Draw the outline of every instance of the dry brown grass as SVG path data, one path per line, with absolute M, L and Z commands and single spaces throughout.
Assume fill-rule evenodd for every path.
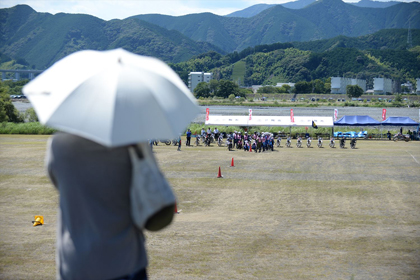
M 159 145 L 155 150 L 160 166 L 173 186 L 178 198 L 178 208 L 182 210 L 170 227 L 158 233 L 147 233 L 150 279 L 420 279 L 420 142 L 358 141 L 356 150 L 334 148 L 280 148 L 272 152 L 258 154 L 240 151 L 227 152 L 226 148 L 212 147 L 183 147 L 179 153 L 174 146 Z M 43 163 L 47 136 L 15 136 L 0 136 L 0 210 L 2 221 L 0 225 L 0 279 L 54 279 L 54 251 L 57 201 L 57 193 L 46 178 Z M 33 228 L 31 222 L 36 214 L 44 215 L 46 225 Z M 216 178 L 220 165 L 224 179 Z M 236 167 L 229 167 L 233 158 Z

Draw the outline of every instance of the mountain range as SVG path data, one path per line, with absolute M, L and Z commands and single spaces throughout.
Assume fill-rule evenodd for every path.
M 135 19 L 117 20 L 106 21 L 89 15 L 60 13 L 53 15 L 46 13 L 39 13 L 26 5 L 19 5 L 8 9 L 0 9 L 0 52 L 13 58 L 22 58 L 35 68 L 46 68 L 59 59 L 78 50 L 86 49 L 103 50 L 117 48 L 122 48 L 135 53 L 157 57 L 168 62 L 176 62 L 183 61 L 195 55 L 212 50 L 225 54 L 223 50 L 206 42 L 197 42 L 183 35 L 175 30 L 169 30 L 147 22 Z
M 345 3 L 340 0 L 320 0 L 302 9 L 288 9 L 279 4 L 264 10 L 251 18 L 226 17 L 218 16 L 210 13 L 194 14 L 177 17 L 157 14 L 139 15 L 134 17 L 160 26 L 170 30 L 176 30 L 196 41 L 208 42 L 228 52 L 239 51 L 250 46 L 280 42 L 309 41 L 330 38 L 340 35 L 355 37 L 373 33 L 382 29 L 399 28 L 420 28 L 420 3 L 416 2 L 410 3 L 401 3 L 385 8 L 364 8 Z
M 229 17 L 240 17 L 247 18 L 252 17 L 269 8 L 275 6 L 275 4 L 257 4 L 252 6 L 251 6 L 242 10 L 234 12 L 225 16 Z M 402 2 L 396 1 L 390 1 L 386 2 L 367 0 L 362 0 L 355 3 L 349 3 L 349 4 L 360 7 L 373 8 L 384 8 L 392 6 Z M 309 5 L 316 2 L 316 0 L 296 0 L 298 1 L 289 2 L 282 4 L 278 4 L 286 8 L 293 9 L 300 9 L 304 8 Z
M 154 56 L 171 63 L 181 62 L 199 54 L 214 51 L 223 55 L 235 51 L 239 52 L 252 46 L 284 42 L 305 42 L 332 38 L 337 36 L 356 37 L 373 33 L 383 29 L 408 28 L 420 28 L 420 3 L 399 3 L 386 8 L 365 8 L 345 3 L 340 0 L 320 0 L 300 9 L 290 9 L 278 4 L 263 10 L 254 16 L 247 18 L 214 15 L 210 13 L 192 14 L 179 17 L 154 14 L 138 15 L 122 20 L 113 20 L 107 21 L 88 15 L 59 13 L 54 15 L 36 12 L 26 4 L 0 10 L 0 53 L 15 58 L 21 58 L 34 68 L 44 69 L 59 59 L 73 52 L 84 49 L 106 50 L 120 47 L 135 53 Z M 299 2 L 313 0 L 300 0 Z

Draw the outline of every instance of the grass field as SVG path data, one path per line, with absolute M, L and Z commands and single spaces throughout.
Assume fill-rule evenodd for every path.
M 241 61 L 236 62 L 233 67 L 234 67 L 233 70 L 231 80 L 238 83 L 239 85 L 243 85 L 246 72 L 246 62 L 241 60 Z
M 146 233 L 150 264 L 148 270 L 151 279 L 420 279 L 420 142 L 358 141 L 356 149 L 306 148 L 278 148 L 273 152 L 259 153 L 239 151 L 228 152 L 225 147 L 183 147 L 181 152 L 176 151 L 176 147 L 159 144 L 154 150 L 160 166 L 173 186 L 178 198 L 178 209 L 182 209 L 170 227 L 158 233 Z M 0 135 L 0 210 L 2 222 L 0 226 L 0 279 L 55 279 L 55 238 L 57 202 L 58 195 L 47 179 L 43 165 L 47 136 Z M 33 215 L 44 215 L 45 225 L 32 228 Z M 224 179 L 217 178 L 219 166 Z M 233 157 L 235 167 L 230 167 Z

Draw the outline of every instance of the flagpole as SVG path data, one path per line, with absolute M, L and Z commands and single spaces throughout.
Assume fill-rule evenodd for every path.
M 383 127 L 382 122 L 385 121 L 386 117 L 386 110 L 384 107 L 382 110 L 382 120 L 380 125 L 381 137 L 381 141 L 382 139 L 382 131 Z
M 294 123 L 294 115 L 293 108 L 291 108 L 290 111 L 290 117 L 291 123 Z M 292 139 L 291 129 L 291 125 L 290 128 L 290 136 Z
M 337 120 L 338 114 L 338 110 L 336 109 L 334 109 L 333 122 L 332 130 L 332 134 L 331 134 L 330 138 L 333 137 L 334 137 L 334 122 L 338 121 Z

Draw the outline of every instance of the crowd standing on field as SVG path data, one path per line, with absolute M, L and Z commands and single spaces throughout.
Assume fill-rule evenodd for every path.
M 277 137 L 271 132 L 259 132 L 255 131 L 252 133 L 238 131 L 234 131 L 231 133 L 220 132 L 216 126 L 213 131 L 209 126 L 206 130 L 204 126 L 197 134 L 197 131 L 193 134 L 189 128 L 186 132 L 186 146 L 199 145 L 210 146 L 212 143 L 221 146 L 227 145 L 229 151 L 234 149 L 246 151 L 251 151 L 258 153 L 270 151 L 274 151 L 274 146 L 281 147 L 282 138 L 286 137 L 284 147 L 291 147 L 292 143 L 292 138 L 290 134 L 286 135 L 280 131 Z M 305 144 L 309 149 L 312 144 L 312 139 L 308 132 L 304 136 L 305 142 L 300 134 L 296 134 L 296 147 L 300 148 Z M 173 144 L 178 147 L 178 151 L 181 151 L 181 137 L 176 138 L 178 139 L 159 141 L 169 145 Z M 322 137 L 318 136 L 315 143 L 321 149 L 323 145 Z M 328 144 L 331 148 L 335 147 L 335 137 L 329 137 L 329 142 Z M 345 141 L 346 137 L 342 137 L 339 142 L 341 148 L 345 148 Z M 356 143 L 356 139 L 350 139 L 350 147 L 355 149 Z M 150 140 L 150 146 L 158 145 L 158 141 L 154 140 Z M 195 139 L 193 144 L 191 144 L 191 138 L 194 137 Z
M 229 149 L 235 149 L 247 151 L 251 150 L 257 152 L 274 151 L 274 137 L 272 133 L 266 132 L 259 133 L 255 132 L 249 135 L 248 132 L 235 131 L 232 133 L 226 135 L 226 144 Z M 216 142 L 221 146 L 223 140 L 223 136 L 216 127 L 212 132 L 210 128 L 206 129 L 202 128 L 199 137 L 205 145 L 209 140 L 209 143 Z
M 274 146 L 281 147 L 282 136 L 286 136 L 280 132 L 276 139 L 273 133 L 267 132 L 260 132 L 262 133 L 255 132 L 251 134 L 234 131 L 233 133 L 227 135 L 227 145 L 230 150 L 234 148 L 238 149 L 242 149 L 245 151 L 263 152 L 270 151 L 274 151 Z M 312 144 L 312 138 L 307 132 L 304 138 L 305 142 L 300 134 L 296 134 L 296 145 L 299 149 L 304 144 L 309 148 Z M 290 134 L 286 138 L 285 147 L 291 147 L 292 142 L 292 138 Z M 323 139 L 319 135 L 316 141 L 316 144 L 320 149 L 323 145 Z M 334 149 L 335 146 L 335 138 L 330 136 L 329 141 L 329 146 Z M 356 143 L 356 139 L 351 139 L 350 144 L 352 148 L 355 148 Z M 345 144 L 345 136 L 340 141 L 340 147 L 344 148 Z

